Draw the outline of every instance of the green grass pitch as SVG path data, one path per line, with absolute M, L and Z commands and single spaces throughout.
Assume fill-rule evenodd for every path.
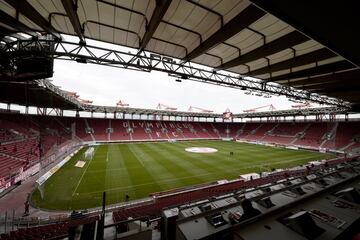
M 86 162 L 83 168 L 75 167 L 76 162 L 83 159 L 85 148 L 80 151 L 49 179 L 44 184 L 44 198 L 41 199 L 39 190 L 35 190 L 32 195 L 32 201 L 37 207 L 54 210 L 82 209 L 100 206 L 102 202 L 102 192 L 107 191 L 107 204 L 111 204 L 124 201 L 127 193 L 131 200 L 147 197 L 150 193 L 224 179 L 233 179 L 244 173 L 259 172 L 274 168 L 282 168 L 300 165 L 315 160 L 332 158 L 334 155 L 315 152 L 275 148 L 257 145 L 224 141 L 187 141 L 172 143 L 165 142 L 155 143 L 109 144 L 96 146 L 94 157 Z M 219 151 L 215 153 L 191 153 L 184 150 L 188 147 L 210 147 L 215 148 Z M 230 151 L 234 152 L 233 156 L 229 155 Z

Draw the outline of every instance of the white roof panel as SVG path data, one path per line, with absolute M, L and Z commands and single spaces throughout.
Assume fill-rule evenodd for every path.
M 269 14 L 266 14 L 266 15 L 254 23 L 250 25 L 250 28 L 255 30 L 259 32 L 264 35 L 265 35 L 266 39 L 266 42 L 270 42 L 293 31 L 295 30 L 290 26 L 277 18 Z
M 293 46 L 293 47 L 296 51 L 296 55 L 300 55 L 308 53 L 319 49 L 323 48 L 323 46 L 317 42 L 313 40 L 311 40 L 304 42 L 304 43 Z
M 263 45 L 262 37 L 259 35 L 247 29 L 245 29 L 240 32 L 231 38 L 226 41 L 227 44 L 233 45 L 241 49 L 241 54 L 244 54 L 262 45 Z
M 237 48 L 221 43 L 214 48 L 208 51 L 208 53 L 215 55 L 216 55 L 222 58 L 224 62 L 230 61 L 231 60 L 239 56 L 239 51 Z
M 343 60 L 344 60 L 344 58 L 340 56 L 337 56 L 332 58 L 326 59 L 327 60 L 318 61 L 318 65 L 330 64 L 331 63 L 337 62 Z
M 230 71 L 241 74 L 247 73 L 249 69 L 248 68 L 248 67 L 244 65 L 241 65 L 228 69 Z
M 192 60 L 194 61 L 194 62 L 207 65 L 210 66 L 215 67 L 221 64 L 221 60 L 217 57 L 212 56 L 207 54 L 202 54 L 202 55 Z

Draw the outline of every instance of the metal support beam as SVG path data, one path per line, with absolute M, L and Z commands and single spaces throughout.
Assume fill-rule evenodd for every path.
M 165 14 L 171 3 L 171 0 L 156 0 L 156 7 L 151 18 L 149 23 L 146 27 L 146 31 L 143 37 L 140 45 L 140 49 L 144 49 L 145 48 L 155 32 L 162 19 Z
M 300 44 L 309 40 L 309 38 L 297 31 L 294 31 L 290 33 L 268 43 L 247 53 L 225 63 L 217 67 L 219 69 L 226 69 L 230 68 L 247 63 L 270 55 L 281 51 L 294 46 Z
M 190 63 L 184 64 L 180 62 L 160 55 L 156 55 L 157 60 L 154 64 L 154 55 L 145 51 L 139 54 L 123 51 L 118 51 L 95 46 L 81 44 L 72 42 L 48 40 L 30 39 L 31 40 L 18 41 L 7 45 L 3 51 L 8 54 L 10 59 L 15 59 L 25 57 L 30 54 L 32 56 L 37 55 L 37 50 L 34 46 L 38 46 L 38 55 L 45 56 L 55 59 L 70 60 L 75 61 L 78 59 L 82 59 L 89 63 L 97 64 L 140 71 L 160 71 L 166 73 L 170 76 L 184 80 L 189 80 L 230 87 L 243 90 L 259 92 L 264 92 L 275 95 L 281 95 L 300 100 L 301 99 L 329 105 L 342 106 L 349 106 L 349 103 L 344 102 L 305 91 L 272 83 L 263 84 L 266 82 L 260 80 L 243 78 L 243 76 L 229 72 L 216 71 L 205 69 Z M 51 48 L 42 47 L 45 46 L 54 46 Z M 43 83 L 49 85 L 45 80 Z M 108 112 L 113 112 L 113 110 L 108 110 Z M 53 91 L 58 91 L 62 91 L 54 89 Z
M 40 27 L 45 31 L 60 39 L 61 37 L 59 33 L 55 30 L 45 18 L 43 18 L 41 14 L 29 3 L 25 0 L 5 0 L 6 2 L 33 22 Z
M 292 79 L 297 78 L 303 78 L 318 75 L 325 74 L 330 72 L 334 72 L 351 69 L 355 67 L 354 65 L 349 62 L 345 60 L 341 60 L 343 61 L 340 61 L 315 67 L 290 73 L 277 76 L 267 79 L 267 81 L 271 81 L 274 82 Z
M 265 74 L 270 72 L 274 72 L 282 70 L 296 67 L 327 59 L 336 56 L 336 54 L 325 48 L 323 48 L 309 53 L 297 56 L 287 60 L 261 68 L 252 71 L 246 74 L 253 76 Z
M 289 0 L 249 0 L 260 7 L 293 27 L 336 53 L 360 68 L 360 48 L 358 47 L 360 40 L 360 34 L 354 34 L 354 29 L 356 29 L 360 20 L 360 16 L 356 10 L 360 8 L 359 1 L 354 0 L 345 2 L 347 4 L 340 4 L 336 1 L 296 1 L 289 4 Z
M 20 22 L 6 13 L 1 10 L 0 11 L 0 22 L 10 27 L 18 30 L 19 31 L 23 32 L 32 36 L 37 36 L 37 35 L 34 31 L 24 24 Z
M 228 22 L 221 28 L 207 39 L 201 44 L 186 56 L 184 60 L 188 61 L 197 57 L 204 53 L 218 44 L 225 41 L 238 33 L 259 19 L 267 13 L 253 5 L 249 5 L 249 6 Z
M 360 70 L 356 69 L 356 70 L 347 71 L 343 72 L 326 75 L 324 76 L 312 77 L 296 81 L 291 81 L 287 84 L 290 86 L 297 87 L 307 86 L 305 85 L 322 84 L 336 82 L 344 82 L 342 83 L 349 81 L 359 81 L 360 79 Z
M 81 25 L 77 12 L 77 4 L 72 1 L 74 0 L 61 0 L 63 6 L 69 18 L 74 30 L 79 38 L 81 42 L 85 42 L 84 31 L 84 29 L 82 29 Z

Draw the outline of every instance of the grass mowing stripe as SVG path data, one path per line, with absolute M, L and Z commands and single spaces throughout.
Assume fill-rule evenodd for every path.
M 187 186 L 205 182 L 210 182 L 222 179 L 230 179 L 235 178 L 244 173 L 263 171 L 274 167 L 281 168 L 303 164 L 309 161 L 327 158 L 332 155 L 306 151 L 297 151 L 242 143 L 222 141 L 191 141 L 171 143 L 166 142 L 158 143 L 111 144 L 98 146 L 96 153 L 93 158 L 84 169 L 74 167 L 75 163 L 83 157 L 84 149 L 77 154 L 45 183 L 45 195 L 43 200 L 37 190 L 32 196 L 33 202 L 39 207 L 58 210 L 79 209 L 101 206 L 101 196 L 103 191 L 107 191 L 107 204 L 115 203 L 124 201 L 126 193 L 130 195 L 131 199 L 144 197 L 153 192 Z M 185 147 L 213 147 L 219 150 L 216 154 L 200 154 L 185 152 Z M 235 152 L 234 156 L 230 157 L 229 151 Z M 75 190 L 76 195 L 71 196 Z M 78 182 L 81 177 L 82 181 Z
M 146 169 L 153 178 L 155 182 L 157 182 L 159 186 L 159 189 L 155 190 L 158 191 L 174 188 L 178 186 L 181 184 L 173 174 L 168 171 L 167 170 L 164 166 L 154 159 L 154 158 L 158 156 L 153 156 L 155 152 L 145 151 L 145 147 L 144 145 L 134 144 L 129 147 L 135 150 L 139 153 L 139 157 L 141 157 L 146 167 Z M 173 182 L 165 183 L 162 182 L 163 179 L 174 179 L 174 181 Z M 159 182 L 160 182 L 162 183 L 160 185 Z
M 162 153 L 161 155 L 167 160 L 178 167 L 178 168 L 183 169 L 186 171 L 185 173 L 190 176 L 194 176 L 194 180 L 193 178 L 194 183 L 205 181 L 205 178 L 201 178 L 197 177 L 203 174 L 207 174 L 209 173 L 205 170 L 201 168 L 199 168 L 191 164 L 187 161 L 184 161 L 184 159 L 179 157 L 180 153 L 184 150 L 176 148 L 178 149 L 171 148 L 171 144 L 169 144 L 161 146 L 162 148 L 168 150 L 168 152 L 166 155 Z M 190 184 L 192 183 L 187 183 Z

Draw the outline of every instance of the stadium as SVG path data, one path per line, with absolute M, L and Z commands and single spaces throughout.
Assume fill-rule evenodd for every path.
M 338 3 L 331 1 L 239 0 L 124 0 L 0 0 L 0 240 L 31 239 L 159 239 L 163 240 L 208 239 L 238 240 L 243 239 L 360 239 L 360 119 L 360 69 L 360 37 L 355 33 L 360 22 L 357 1 Z M 155 99 L 170 101 L 170 105 L 159 103 L 154 107 L 149 107 Z M 137 103 L 132 105 L 116 96 L 127 96 Z M 192 101 L 201 107 L 182 107 Z M 107 102 L 113 95 L 118 98 L 112 105 Z M 60 78 L 70 78 L 69 82 L 61 82 Z M 183 108 L 174 107 L 173 102 Z

